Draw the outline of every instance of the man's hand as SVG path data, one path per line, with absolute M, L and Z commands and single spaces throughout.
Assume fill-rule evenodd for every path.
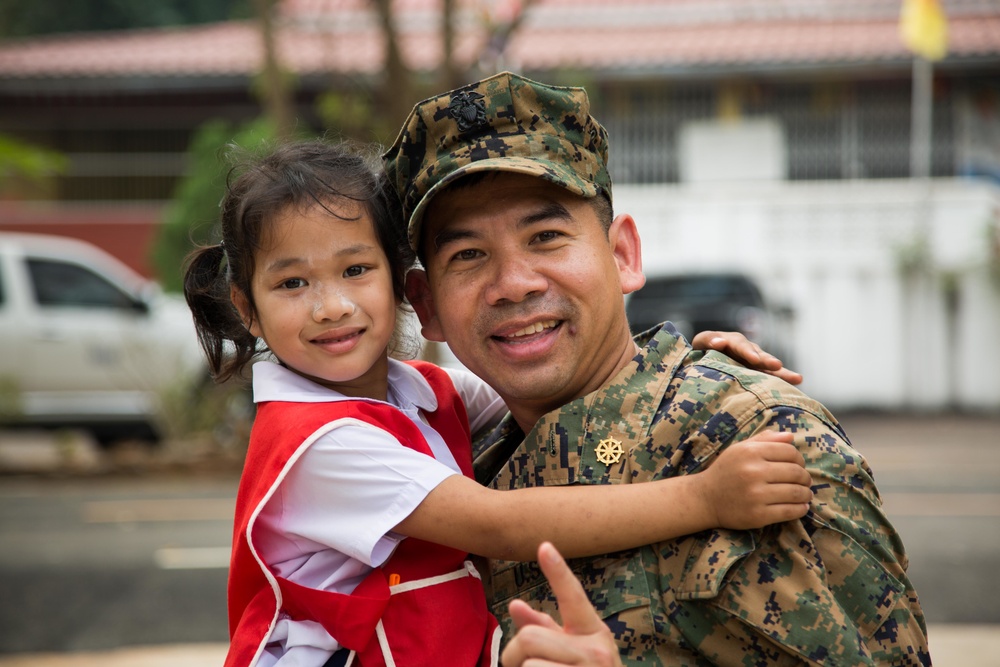
M 538 562 L 550 585 L 558 603 L 563 622 L 561 627 L 549 615 L 536 611 L 520 599 L 510 602 L 509 610 L 518 630 L 501 654 L 502 667 L 556 667 L 560 665 L 574 665 L 592 667 L 618 667 L 622 665 L 616 644 L 609 628 L 605 625 L 588 599 L 580 583 L 552 544 L 544 542 L 538 548 Z
M 699 350 L 715 350 L 726 354 L 749 368 L 771 374 L 791 384 L 796 385 L 801 383 L 803 379 L 802 375 L 784 367 L 781 360 L 765 351 L 761 347 L 738 332 L 703 331 L 694 336 L 691 342 L 693 348 Z
M 745 441 L 732 444 L 705 470 L 692 476 L 692 481 L 698 481 L 704 507 L 715 515 L 717 526 L 733 529 L 751 529 L 800 518 L 807 513 L 812 496 L 810 474 L 805 469 L 803 456 L 792 443 L 792 433 L 763 432 Z

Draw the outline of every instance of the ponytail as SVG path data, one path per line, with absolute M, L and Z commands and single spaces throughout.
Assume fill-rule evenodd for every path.
M 257 349 L 257 340 L 246 328 L 230 299 L 228 271 L 225 248 L 222 244 L 198 248 L 188 256 L 184 280 L 184 295 L 192 313 L 199 342 L 206 355 L 211 374 L 216 381 L 222 382 L 239 373 L 255 356 Z

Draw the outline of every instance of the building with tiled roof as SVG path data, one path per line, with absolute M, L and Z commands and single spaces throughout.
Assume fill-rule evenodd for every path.
M 544 81 L 587 85 L 597 113 L 613 136 L 612 173 L 619 182 L 666 183 L 686 180 L 680 143 L 685 125 L 715 118 L 769 119 L 782 135 L 778 169 L 790 180 L 903 177 L 909 174 L 912 56 L 899 37 L 900 0 L 624 0 L 456 0 L 453 58 L 468 78 L 508 68 Z M 59 179 L 55 196 L 68 205 L 88 201 L 163 202 L 185 168 L 184 152 L 195 127 L 212 118 L 243 122 L 261 113 L 250 89 L 262 63 L 262 40 L 255 21 L 239 21 L 188 27 L 55 36 L 0 42 L 0 131 L 68 154 L 71 169 Z M 948 20 L 948 56 L 935 64 L 933 174 L 1000 171 L 1000 149 L 993 138 L 1000 124 L 1000 0 L 942 0 Z M 369 98 L 385 71 L 383 34 L 369 0 L 284 0 L 275 26 L 276 49 L 283 67 L 295 74 L 298 125 L 324 130 L 316 102 L 325 91 Z M 403 61 L 426 90 L 434 90 L 442 62 L 440 0 L 395 0 L 393 7 Z
M 611 3 L 604 0 L 534 0 L 504 48 L 503 61 L 508 68 L 540 75 L 565 70 L 584 70 L 597 79 L 644 76 L 701 78 L 708 74 L 765 73 L 777 70 L 821 71 L 861 67 L 906 68 L 912 57 L 899 38 L 899 0 L 633 0 Z M 194 79 L 217 80 L 253 76 L 261 66 L 260 36 L 255 24 L 246 20 L 193 27 L 60 36 L 0 43 L 0 76 L 5 88 L 44 88 L 47 82 L 70 86 L 140 79 Z M 286 0 L 278 24 L 278 50 L 284 66 L 299 76 L 349 75 L 377 76 L 384 68 L 381 30 L 366 0 Z M 945 0 L 949 40 L 945 69 L 995 62 L 1000 55 L 1000 3 L 995 0 Z M 432 0 L 399 0 L 395 3 L 404 59 L 412 70 L 431 73 L 441 66 L 442 51 L 439 24 L 439 2 Z M 456 16 L 456 60 L 468 69 L 488 47 L 480 5 L 499 4 L 464 0 Z

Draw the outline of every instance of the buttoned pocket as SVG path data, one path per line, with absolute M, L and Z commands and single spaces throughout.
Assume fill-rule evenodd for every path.
M 656 635 L 650 605 L 650 588 L 640 549 L 598 558 L 569 560 L 569 565 L 582 584 L 599 615 L 606 621 L 618 639 L 621 647 L 635 655 L 643 655 L 655 649 Z M 505 637 L 513 637 L 514 629 L 507 614 L 507 606 L 512 599 L 524 600 L 535 608 L 559 618 L 556 601 L 546 580 L 535 563 L 503 563 L 493 569 L 494 612 L 502 621 Z
M 569 565 L 583 585 L 595 607 L 602 616 L 614 614 L 624 609 L 642 605 L 649 606 L 650 590 L 638 549 L 627 552 L 621 552 L 604 557 L 569 560 Z M 552 605 L 545 611 L 554 611 L 555 599 L 541 570 L 534 562 L 504 562 L 495 564 L 493 570 L 494 606 L 506 610 L 506 605 L 515 598 L 524 600 L 534 605 Z

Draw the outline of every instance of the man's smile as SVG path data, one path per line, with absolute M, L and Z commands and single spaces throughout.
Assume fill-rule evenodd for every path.
M 557 327 L 561 322 L 558 320 L 552 319 L 539 321 L 528 325 L 512 333 L 494 336 L 499 340 L 518 338 L 529 336 Z

